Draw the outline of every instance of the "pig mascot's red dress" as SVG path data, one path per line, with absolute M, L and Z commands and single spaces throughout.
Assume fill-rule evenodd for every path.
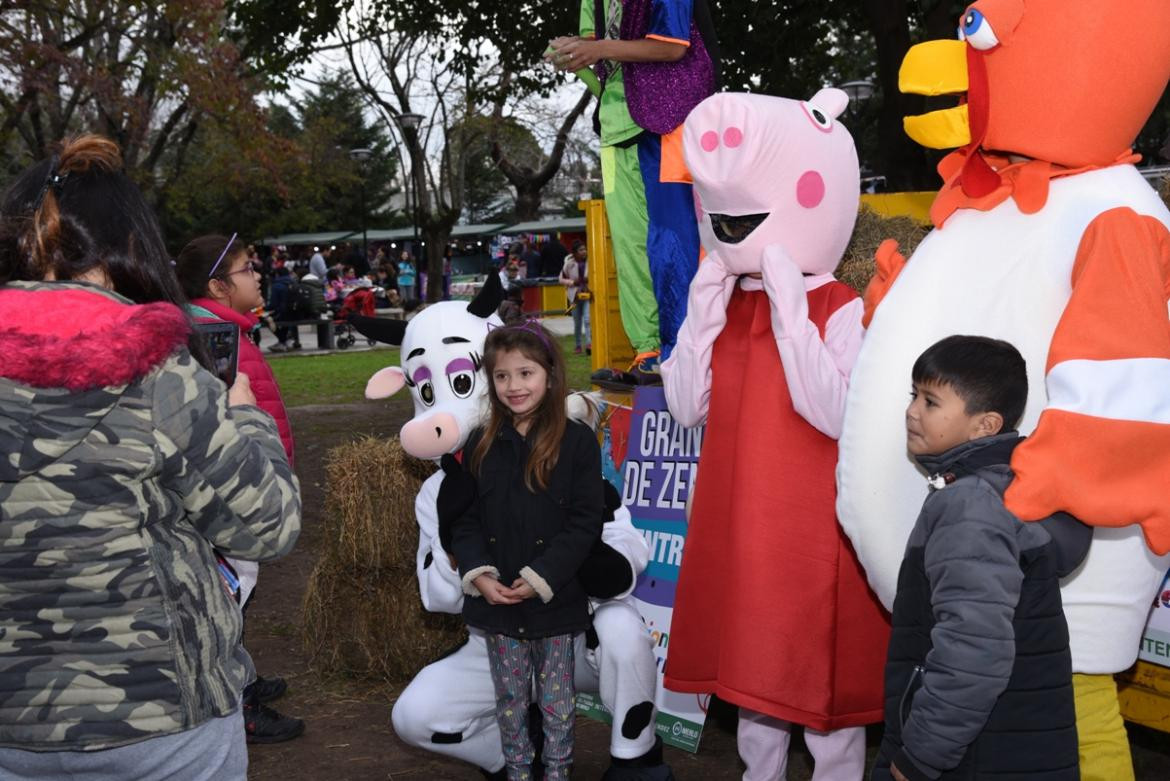
M 684 150 L 704 215 L 700 223 L 707 255 L 691 285 L 687 313 L 674 354 L 662 367 L 667 401 L 674 416 L 687 427 L 707 422 L 676 598 L 665 684 L 674 691 L 713 693 L 741 707 L 738 741 L 747 781 L 784 777 L 790 723 L 801 724 L 816 762 L 815 779 L 858 781 L 864 772 L 865 724 L 881 721 L 882 675 L 889 630 L 887 620 L 835 518 L 835 463 L 849 374 L 861 340 L 862 301 L 832 275 L 852 232 L 858 207 L 859 173 L 852 137 L 835 119 L 848 104 L 844 92 L 827 88 L 806 102 L 754 95 L 719 94 L 699 105 L 685 121 Z

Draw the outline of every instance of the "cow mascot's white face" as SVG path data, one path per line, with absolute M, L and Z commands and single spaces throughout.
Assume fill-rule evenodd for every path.
M 379 341 L 401 345 L 401 366 L 382 369 L 373 375 L 367 383 L 365 394 L 370 399 L 388 398 L 405 386 L 411 389 L 416 415 L 401 428 L 400 439 L 404 450 L 414 457 L 438 461 L 444 454 L 459 452 L 473 429 L 482 424 L 487 413 L 487 379 L 480 370 L 484 343 L 489 328 L 503 325 L 496 312 L 503 295 L 498 275 L 489 274 L 482 290 L 471 303 L 448 301 L 430 305 L 407 323 L 399 320 L 356 317 L 350 321 L 361 333 Z

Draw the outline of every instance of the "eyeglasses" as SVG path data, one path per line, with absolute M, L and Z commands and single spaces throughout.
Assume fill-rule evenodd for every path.
M 234 271 L 225 273 L 223 276 L 230 276 L 242 273 L 247 273 L 262 274 L 262 265 L 256 262 L 248 262 L 241 268 Z

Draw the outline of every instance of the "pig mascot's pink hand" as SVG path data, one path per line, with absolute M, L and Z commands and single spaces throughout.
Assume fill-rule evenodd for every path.
M 707 417 L 711 380 L 710 362 L 713 346 L 726 324 L 726 310 L 738 278 L 724 266 L 716 253 L 710 253 L 700 264 L 689 288 L 687 314 L 677 336 L 677 343 L 670 357 L 661 366 L 665 396 L 672 415 L 684 426 L 692 427 L 703 423 Z
M 772 319 L 774 335 L 777 339 L 791 338 L 799 333 L 800 329 L 811 326 L 808 319 L 808 296 L 803 273 L 783 248 L 777 245 L 772 245 L 764 249 L 761 267 L 765 290 L 768 295 L 773 315 Z

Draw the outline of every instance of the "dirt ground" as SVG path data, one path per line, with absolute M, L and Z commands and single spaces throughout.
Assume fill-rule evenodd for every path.
M 296 438 L 296 466 L 304 497 L 304 528 L 296 551 L 283 560 L 263 567 L 257 596 L 248 611 L 246 643 L 262 675 L 283 675 L 289 683 L 288 695 L 274 703 L 281 712 L 306 720 L 304 736 L 282 744 L 250 746 L 250 779 L 257 781 L 384 781 L 388 779 L 448 779 L 473 781 L 482 777 L 476 768 L 404 745 L 395 735 L 390 725 L 390 709 L 405 682 L 394 685 L 324 676 L 310 669 L 301 642 L 301 606 L 306 584 L 321 548 L 320 520 L 324 505 L 323 462 L 327 450 L 362 435 L 393 437 L 413 412 L 408 400 L 400 399 L 390 402 L 365 402 L 341 406 L 303 406 L 289 410 Z M 737 779 L 744 772 L 735 751 L 735 710 L 716 701 L 712 706 L 698 755 L 667 747 L 666 757 L 679 781 Z M 598 779 L 608 765 L 608 727 L 586 719 L 577 720 L 575 778 Z M 1170 779 L 1170 736 L 1141 728 L 1130 728 L 1138 780 Z M 810 779 L 811 761 L 802 744 L 795 740 L 788 779 L 798 781 Z M 869 734 L 872 755 L 879 732 L 875 727 Z

